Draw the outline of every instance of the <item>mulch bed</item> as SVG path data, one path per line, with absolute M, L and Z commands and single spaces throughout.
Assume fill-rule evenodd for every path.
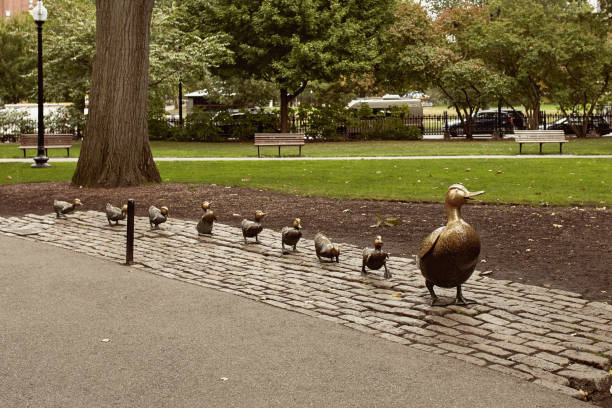
M 264 221 L 266 227 L 276 230 L 290 224 L 294 217 L 301 217 L 305 237 L 312 238 L 316 232 L 323 232 L 337 242 L 344 242 L 362 246 L 372 246 L 375 235 L 382 235 L 385 244 L 384 248 L 393 255 L 411 257 L 416 253 L 421 241 L 433 230 L 446 222 L 443 204 L 360 200 L 339 200 L 315 197 L 303 197 L 241 187 L 227 187 L 211 185 L 165 184 L 140 187 L 109 189 L 93 189 L 73 187 L 68 183 L 45 183 L 0 186 L 0 216 L 16 216 L 30 213 L 43 214 L 52 212 L 52 200 L 59 199 L 70 201 L 78 196 L 84 204 L 83 210 L 103 210 L 107 201 L 119 206 L 129 198 L 136 200 L 136 215 L 146 215 L 149 205 L 168 206 L 172 217 L 195 220 L 201 215 L 201 201 L 209 200 L 220 222 L 237 226 L 244 217 L 252 218 L 255 210 L 260 209 L 268 213 Z M 612 211 L 608 209 L 584 208 L 565 208 L 470 204 L 463 207 L 462 216 L 480 233 L 482 248 L 478 271 L 491 271 L 489 277 L 581 293 L 585 298 L 612 303 Z M 401 225 L 372 227 L 377 222 L 376 213 L 383 218 L 398 217 Z

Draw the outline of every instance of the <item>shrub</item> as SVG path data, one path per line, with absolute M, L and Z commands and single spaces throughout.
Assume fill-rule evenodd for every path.
M 28 112 L 9 109 L 0 110 L 0 134 L 4 140 L 6 137 L 15 138 L 21 134 L 34 133 L 36 130 L 36 122 L 28 117 Z

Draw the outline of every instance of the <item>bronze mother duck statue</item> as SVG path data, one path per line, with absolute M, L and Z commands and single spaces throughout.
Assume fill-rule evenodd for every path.
M 464 305 L 471 303 L 462 296 L 461 285 L 469 279 L 475 268 L 481 247 L 479 237 L 476 231 L 461 218 L 460 207 L 473 197 L 484 193 L 484 191 L 470 192 L 462 184 L 453 184 L 448 189 L 445 200 L 445 208 L 447 219 L 447 224 L 433 231 L 422 243 L 418 252 L 417 264 L 426 280 L 426 285 L 432 297 L 432 305 L 448 305 L 441 302 L 433 290 L 434 286 L 446 288 L 457 287 L 457 294 L 453 304 Z

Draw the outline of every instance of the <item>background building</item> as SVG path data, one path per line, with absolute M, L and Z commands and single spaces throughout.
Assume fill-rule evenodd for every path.
M 32 8 L 34 4 L 34 0 L 0 0 L 0 18 L 8 18 L 17 14 L 22 11 L 27 11 Z

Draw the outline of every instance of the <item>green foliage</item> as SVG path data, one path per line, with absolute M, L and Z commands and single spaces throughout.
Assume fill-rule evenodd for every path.
M 94 0 L 55 0 L 47 22 L 44 26 L 45 95 L 47 100 L 73 103 L 76 108 L 83 109 L 85 95 L 89 93 L 95 47 L 95 36 L 96 30 L 95 9 Z
M 306 137 L 312 140 L 317 140 L 334 141 L 344 139 L 344 135 L 338 133 L 346 124 L 348 120 L 348 112 L 344 106 L 335 105 L 318 107 L 312 107 L 308 105 L 300 105 L 298 112 L 299 117 L 307 120 L 308 124 L 305 134 Z
M 0 18 L 0 103 L 15 103 L 35 97 L 36 93 L 36 75 L 37 53 L 36 26 L 31 17 L 25 13 L 8 19 Z

